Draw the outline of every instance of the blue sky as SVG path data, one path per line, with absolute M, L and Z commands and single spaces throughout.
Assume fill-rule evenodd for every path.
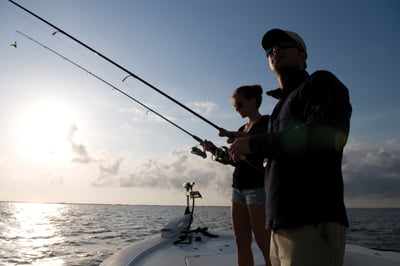
M 231 107 L 230 96 L 233 89 L 246 84 L 260 84 L 265 91 L 278 87 L 275 77 L 270 71 L 260 43 L 264 33 L 270 28 L 282 28 L 298 32 L 306 42 L 308 50 L 308 72 L 323 69 L 331 71 L 349 88 L 353 110 L 350 135 L 343 162 L 346 203 L 348 207 L 400 207 L 400 115 L 398 82 L 400 57 L 399 48 L 400 3 L 395 0 L 373 1 L 240 1 L 236 0 L 172 1 L 81 1 L 19 0 L 21 4 L 149 82 L 219 126 L 233 131 L 245 123 Z M 16 32 L 22 32 L 77 63 L 149 106 L 192 134 L 225 146 L 225 139 L 219 138 L 217 130 L 131 77 L 122 82 L 126 74 L 74 42 L 43 23 L 4 0 L 0 2 L 0 121 L 2 125 L 0 159 L 0 200 L 62 202 L 149 204 L 185 204 L 182 182 L 193 181 L 204 196 L 199 205 L 229 205 L 232 168 L 213 162 L 209 155 L 206 160 L 190 153 L 191 147 L 198 145 L 191 137 L 73 65 Z M 269 114 L 276 102 L 265 95 L 261 109 L 262 113 Z M 17 49 L 11 46 L 16 41 Z

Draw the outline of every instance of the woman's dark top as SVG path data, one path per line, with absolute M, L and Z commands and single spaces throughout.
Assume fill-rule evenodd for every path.
M 246 155 L 246 160 L 242 160 L 238 163 L 236 165 L 233 175 L 233 180 L 232 187 L 239 189 L 247 189 L 264 188 L 264 177 L 265 169 L 263 165 L 264 158 L 253 154 L 248 154 L 250 155 Z M 250 135 L 257 135 L 262 134 L 267 132 L 269 120 L 269 116 L 264 114 L 253 126 L 248 133 Z M 243 125 L 238 131 L 244 131 L 245 125 Z

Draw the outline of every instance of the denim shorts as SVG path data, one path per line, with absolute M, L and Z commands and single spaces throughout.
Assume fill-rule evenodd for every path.
M 266 197 L 265 196 L 265 189 L 263 188 L 251 189 L 244 189 L 240 190 L 235 188 L 233 188 L 232 195 L 232 202 L 244 205 L 264 205 Z

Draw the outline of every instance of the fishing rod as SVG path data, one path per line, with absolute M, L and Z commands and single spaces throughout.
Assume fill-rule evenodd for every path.
M 144 104 L 127 93 L 110 83 L 96 74 L 92 72 L 70 59 L 58 52 L 52 49 L 40 42 L 22 32 L 17 30 L 16 33 L 20 34 L 29 40 L 44 48 L 54 54 L 58 56 L 77 67 L 85 72 L 90 75 L 104 83 L 125 96 L 132 100 L 153 113 L 164 120 L 171 124 L 177 128 L 190 136 L 201 144 L 203 145 L 204 141 L 200 138 L 186 130 L 180 126 L 164 116 L 150 107 Z M 193 146 L 192 153 L 200 156 L 206 159 L 206 153 L 198 148 Z
M 219 131 L 223 129 L 202 116 L 186 106 L 174 98 L 170 96 L 156 87 L 140 77 L 107 57 L 91 47 L 69 34 L 60 28 L 51 23 L 38 15 L 29 10 L 12 0 L 7 0 L 16 6 L 21 9 L 43 22 L 51 27 L 56 30 L 53 34 L 60 33 L 64 35 L 97 55 L 126 73 L 130 76 L 138 80 L 146 85 L 158 93 L 162 95 L 181 107 L 188 111 L 202 120 L 215 128 Z
M 202 145 L 203 151 L 196 146 L 192 147 L 191 153 L 199 156 L 205 158 L 207 157 L 206 153 L 205 144 L 206 140 L 203 140 L 195 135 L 186 130 L 156 111 L 133 97 L 107 81 L 70 59 L 58 52 L 52 49 L 31 37 L 26 34 L 21 32 L 17 30 L 16 32 L 24 37 L 40 46 L 63 59 L 84 71 L 88 74 L 99 80 L 130 99 L 137 103 L 166 121 L 190 136 L 197 141 Z M 228 152 L 228 148 L 224 146 L 222 147 L 216 147 L 216 145 L 210 153 L 214 156 L 214 160 L 223 164 L 229 164 L 235 166 L 235 164 L 230 160 Z M 261 172 L 265 172 L 253 164 L 249 161 L 244 156 L 240 159 L 253 168 Z M 14 47 L 17 48 L 16 44 Z

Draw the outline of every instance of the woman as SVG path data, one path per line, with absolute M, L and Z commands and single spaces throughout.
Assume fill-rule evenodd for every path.
M 231 217 L 236 241 L 238 265 L 240 266 L 255 265 L 251 248 L 252 237 L 253 232 L 258 246 L 262 252 L 265 260 L 265 265 L 270 265 L 269 257 L 270 237 L 270 231 L 265 228 L 265 199 L 263 158 L 252 155 L 248 155 L 240 161 L 236 163 L 231 162 L 235 167 L 232 186 L 233 187 L 231 211 Z M 240 114 L 242 118 L 247 118 L 248 122 L 239 128 L 238 132 L 231 132 L 221 129 L 220 136 L 229 136 L 228 143 L 232 143 L 235 138 L 243 136 L 263 133 L 267 131 L 269 116 L 264 116 L 259 113 L 259 108 L 262 101 L 262 88 L 258 85 L 252 85 L 250 86 L 243 86 L 236 89 L 231 98 L 233 108 Z M 206 141 L 205 148 L 215 155 L 221 157 L 221 150 L 216 147 L 212 142 Z M 217 158 L 217 160 L 226 163 L 226 159 Z

